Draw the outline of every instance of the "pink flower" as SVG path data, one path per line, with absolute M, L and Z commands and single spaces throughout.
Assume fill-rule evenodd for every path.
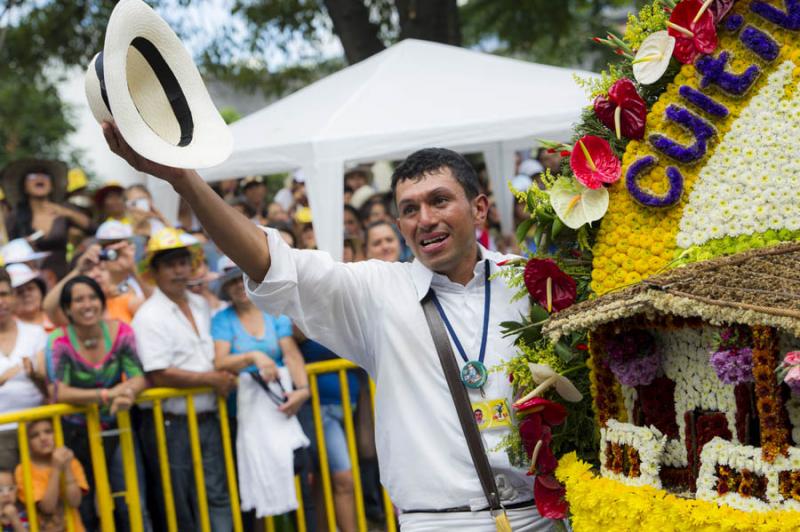
M 800 351 L 793 351 L 787 353 L 784 357 L 783 364 L 786 366 L 795 366 L 800 364 Z
M 785 382 L 789 385 L 794 388 L 800 385 L 800 366 L 793 366 L 789 371 L 784 378 L 784 382 Z

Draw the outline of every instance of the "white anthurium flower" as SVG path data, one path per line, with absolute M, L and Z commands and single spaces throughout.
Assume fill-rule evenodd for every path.
M 551 386 L 555 387 L 556 391 L 564 400 L 572 402 L 579 402 L 582 398 L 582 394 L 567 377 L 562 376 L 554 370 L 548 365 L 544 364 L 528 363 L 533 380 L 538 386 L 516 403 L 523 403 L 532 398 L 540 395 Z
M 670 36 L 666 30 L 655 32 L 648 36 L 642 43 L 634 58 L 632 66 L 633 70 L 633 75 L 637 82 L 643 85 L 648 85 L 654 83 L 660 79 L 666 71 L 669 65 L 672 56 L 676 41 L 674 37 Z
M 608 209 L 609 201 L 609 195 L 606 188 L 590 189 L 584 186 L 573 178 L 560 177 L 554 184 L 550 190 L 550 201 L 559 219 L 568 227 L 576 230 L 585 224 L 589 224 L 602 218 Z

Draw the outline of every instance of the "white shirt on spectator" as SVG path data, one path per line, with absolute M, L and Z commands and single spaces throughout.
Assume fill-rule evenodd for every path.
M 41 326 L 16 320 L 17 336 L 13 350 L 8 354 L 0 353 L 0 375 L 15 366 L 20 366 L 21 370 L 12 378 L 0 387 L 0 413 L 22 410 L 42 405 L 43 397 L 40 391 L 26 375 L 23 365 L 23 358 L 29 358 L 36 366 L 36 355 L 45 349 L 47 334 Z M 15 424 L 0 425 L 0 431 L 17 428 Z
M 476 262 L 473 278 L 465 287 L 431 271 L 418 261 L 409 264 L 372 261 L 346 264 L 335 262 L 326 252 L 290 249 L 275 230 L 267 229 L 272 265 L 261 284 L 246 278 L 248 295 L 261 309 L 273 314 L 287 314 L 306 335 L 366 369 L 376 383 L 376 441 L 382 481 L 393 501 L 402 510 L 444 509 L 469 505 L 478 510 L 487 506 L 420 303 L 432 286 L 469 358 L 477 360 L 481 342 L 484 302 L 484 260 Z M 529 310 L 527 299 L 510 304 L 514 290 L 499 278 L 491 281 L 491 304 L 485 363 L 488 369 L 516 355 L 512 339 L 502 337 L 499 322 L 517 319 Z M 506 453 L 493 451 L 508 428 L 481 433 L 495 475 L 504 475 L 503 484 L 515 488 L 506 492 L 504 502 L 513 503 L 531 500 L 533 479 L 523 470 L 511 466 Z M 486 399 L 505 398 L 512 401 L 512 387 L 503 373 L 491 373 L 485 388 Z M 480 248 L 482 258 L 489 260 L 491 274 L 497 271 L 496 263 L 509 257 Z M 481 401 L 480 391 L 471 390 L 471 401 Z M 460 365 L 464 363 L 453 346 Z
M 184 370 L 198 372 L 212 371 L 214 367 L 214 346 L 210 331 L 211 315 L 209 305 L 203 297 L 187 292 L 188 304 L 198 331 L 196 332 L 189 321 L 177 305 L 160 290 L 156 288 L 149 299 L 139 308 L 131 324 L 136 336 L 137 350 L 145 372 L 161 370 L 172 367 Z M 194 396 L 197 413 L 212 411 L 217 408 L 213 393 Z M 186 414 L 185 399 L 176 398 L 164 401 L 163 406 L 165 412 L 176 414 Z

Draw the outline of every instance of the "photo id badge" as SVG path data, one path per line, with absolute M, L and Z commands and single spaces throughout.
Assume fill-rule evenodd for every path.
M 472 403 L 473 414 L 477 425 L 480 431 L 509 427 L 511 425 L 509 408 L 505 399 L 490 400 L 477 402 Z

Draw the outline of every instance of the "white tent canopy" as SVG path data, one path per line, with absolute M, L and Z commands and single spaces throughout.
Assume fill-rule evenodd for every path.
M 589 73 L 531 63 L 409 38 L 372 57 L 325 78 L 231 125 L 235 149 L 228 162 L 200 173 L 209 181 L 255 174 L 265 174 L 300 169 L 304 172 L 318 246 L 341 258 L 343 239 L 343 176 L 345 164 L 402 157 L 421 147 L 445 147 L 464 152 L 483 152 L 505 231 L 511 229 L 514 203 L 506 182 L 513 177 L 515 150 L 533 147 L 536 137 L 565 140 L 587 102 L 585 92 L 576 85 L 572 75 L 593 75 Z

